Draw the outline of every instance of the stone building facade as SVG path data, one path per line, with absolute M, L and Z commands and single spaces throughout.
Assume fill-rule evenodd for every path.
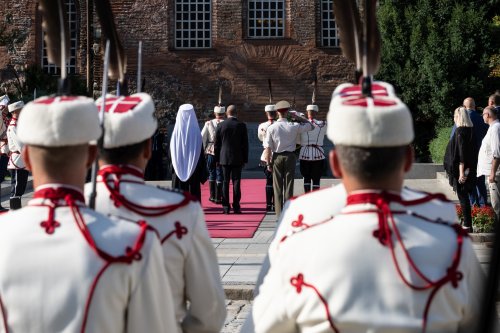
M 222 85 L 222 104 L 237 104 L 240 110 L 239 117 L 246 122 L 262 122 L 264 105 L 269 102 L 268 79 L 272 82 L 273 102 L 284 99 L 294 102 L 297 110 L 302 111 L 311 101 L 315 77 L 317 81 L 316 101 L 320 109 L 320 117 L 324 117 L 334 88 L 340 83 L 354 80 L 354 66 L 341 55 L 330 0 L 112 0 L 112 5 L 118 30 L 128 58 L 127 76 L 131 93 L 136 89 L 138 43 L 142 40 L 143 48 L 142 76 L 144 80 L 143 90 L 153 95 L 160 118 L 165 122 L 175 119 L 175 113 L 179 105 L 188 102 L 194 104 L 201 119 L 209 116 L 218 98 L 218 87 Z M 44 57 L 40 13 L 35 0 L 2 0 L 6 3 L 0 15 L 0 82 L 13 79 L 15 72 L 22 76 L 25 65 L 38 64 L 55 73 L 57 69 L 49 68 Z M 80 76 L 85 81 L 87 77 L 87 63 L 89 63 L 90 74 L 88 83 L 96 92 L 100 91 L 104 42 L 94 13 L 87 14 L 87 0 L 66 0 L 73 26 L 72 55 L 70 72 Z M 2 38 L 2 26 L 6 28 L 3 33 L 4 38 L 11 30 L 16 33 L 14 39 Z M 115 84 L 111 81 L 109 91 Z

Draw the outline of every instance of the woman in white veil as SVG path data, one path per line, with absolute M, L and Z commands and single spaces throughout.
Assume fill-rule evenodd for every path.
M 201 194 L 200 183 L 204 183 L 207 178 L 207 174 L 200 129 L 193 106 L 190 104 L 184 104 L 179 107 L 176 119 L 170 142 L 170 153 L 172 168 L 172 187 L 189 192 L 201 201 Z

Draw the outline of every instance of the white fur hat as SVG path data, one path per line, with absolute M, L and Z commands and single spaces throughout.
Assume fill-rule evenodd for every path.
M 327 118 L 329 125 L 327 131 L 328 137 L 337 145 L 342 145 L 364 147 L 391 147 L 407 145 L 413 141 L 414 135 L 412 117 L 408 108 L 400 99 L 395 96 L 393 86 L 384 82 L 374 82 L 372 91 L 373 97 L 366 97 L 361 94 L 361 89 L 360 85 L 343 84 L 336 88 L 333 94 Z
M 271 104 L 267 105 L 265 107 L 265 112 L 271 112 L 276 111 L 276 109 L 275 105 Z
M 214 109 L 214 113 L 222 114 L 226 112 L 226 108 L 223 106 L 215 106 Z
M 18 101 L 8 105 L 9 112 L 13 112 L 17 110 L 22 109 L 24 106 L 24 102 L 22 101 Z
M 317 105 L 307 105 L 306 110 L 307 111 L 313 111 L 318 112 L 319 110 Z
M 48 147 L 57 147 L 83 144 L 99 138 L 101 134 L 101 129 L 97 109 L 92 99 L 80 96 L 64 96 L 60 97 L 41 97 L 27 104 L 24 108 L 19 117 L 17 134 L 22 142 L 29 145 L 36 145 Z
M 151 137 L 157 128 L 157 121 L 154 113 L 155 109 L 151 96 L 145 93 L 139 93 L 129 96 L 118 96 L 108 95 L 106 98 L 106 104 L 104 120 L 105 131 L 104 138 L 104 148 L 109 149 L 138 143 Z M 102 99 L 97 99 L 96 104 L 100 111 Z

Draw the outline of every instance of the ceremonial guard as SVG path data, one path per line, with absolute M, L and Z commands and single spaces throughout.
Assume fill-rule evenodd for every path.
M 99 157 L 100 168 L 97 187 L 96 210 L 102 213 L 118 216 L 140 223 L 145 220 L 158 234 L 161 241 L 166 270 L 173 293 L 173 298 L 177 328 L 175 332 L 219 332 L 224 322 L 226 314 L 224 293 L 221 282 L 216 254 L 206 227 L 203 211 L 198 201 L 188 193 L 163 189 L 145 184 L 143 176 L 143 172 L 151 153 L 151 136 L 158 125 L 154 115 L 154 105 L 150 96 L 144 93 L 139 93 L 128 97 L 118 97 L 110 96 L 106 97 L 105 132 L 103 148 Z M 86 196 L 90 194 L 91 186 L 87 183 Z M 97 106 L 102 105 L 98 99 Z
M 320 179 L 324 169 L 325 155 L 323 148 L 323 142 L 326 132 L 327 126 L 326 121 L 318 120 L 314 118 L 318 111 L 318 106 L 313 104 L 314 105 L 308 105 L 306 109 L 308 118 L 314 127 L 312 131 L 305 132 L 300 134 L 300 143 L 301 147 L 299 155 L 300 167 L 300 171 L 303 177 L 304 183 L 304 192 L 306 193 L 312 190 L 318 190 L 320 187 Z
M 105 332 L 109 333 L 138 332 L 176 332 L 171 287 L 164 281 L 168 278 L 163 268 L 164 264 L 159 239 L 144 222 L 133 223 L 119 219 L 112 220 L 86 207 L 84 201 L 83 190 L 86 173 L 97 152 L 96 146 L 90 146 L 88 142 L 97 140 L 101 134 L 97 109 L 93 100 L 85 97 L 41 97 L 28 104 L 20 116 L 18 126 L 18 137 L 25 145 L 23 155 L 27 167 L 32 171 L 35 190 L 34 197 L 25 208 L 0 215 L 0 332 Z
M 24 163 L 21 153 L 24 143 L 19 138 L 17 134 L 17 124 L 18 118 L 24 106 L 23 100 L 8 105 L 8 109 L 12 116 L 7 131 L 7 137 L 9 153 L 9 160 L 7 168 L 10 172 L 11 178 L 10 209 L 17 209 L 21 208 L 21 197 L 25 192 L 29 173 Z
M 273 153 L 264 149 L 260 159 L 260 163 L 264 169 L 264 172 L 266 179 L 265 191 L 266 195 L 266 212 L 274 211 L 274 206 L 273 183 L 273 178 L 272 169 L 267 167 L 267 160 L 266 153 Z M 265 106 L 265 110 L 267 117 L 268 121 L 259 124 L 258 129 L 258 137 L 261 142 L 264 142 L 266 135 L 268 127 L 274 123 L 276 119 L 276 112 L 275 105 L 271 104 Z
M 215 106 L 214 109 L 215 118 L 206 122 L 201 132 L 204 150 L 206 157 L 206 161 L 208 172 L 208 178 L 210 194 L 209 201 L 221 204 L 222 196 L 223 174 L 222 167 L 216 165 L 214 147 L 216 131 L 217 127 L 224 121 L 225 107 L 223 106 Z
M 0 127 L 0 183 L 3 182 L 7 173 L 7 167 L 9 159 L 9 153 L 7 137 L 7 129 L 10 121 L 8 109 L 9 99 L 7 95 L 0 96 L 0 110 L 1 114 Z M 0 212 L 8 210 L 0 205 Z
M 443 195 L 424 193 L 402 188 L 404 174 L 411 169 L 413 153 L 410 145 L 414 136 L 411 114 L 406 106 L 393 94 L 390 85 L 384 83 L 373 86 L 389 88 L 367 95 L 363 94 L 360 85 L 343 84 L 335 90 L 328 115 L 328 136 L 336 145 L 329 157 L 333 173 L 342 179 L 343 185 L 312 192 L 293 200 L 287 205 L 280 223 L 280 229 L 269 250 L 270 266 L 253 304 L 252 313 L 242 331 L 268 332 L 315 331 L 351 332 L 471 332 L 477 323 L 483 278 L 483 273 L 466 232 L 458 224 L 454 204 L 447 201 Z M 344 199 L 347 206 L 341 208 Z

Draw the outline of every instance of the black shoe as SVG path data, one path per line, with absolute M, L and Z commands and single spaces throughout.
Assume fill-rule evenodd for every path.
M 235 208 L 234 213 L 235 214 L 242 214 L 241 210 L 239 209 L 236 210 Z
M 216 200 L 214 198 L 210 197 L 209 200 L 210 201 L 216 203 Z
M 0 213 L 9 211 L 9 209 L 4 207 L 0 206 Z
M 274 209 L 272 205 L 267 205 L 266 207 L 266 211 L 269 212 L 275 211 L 274 210 Z
M 229 208 L 224 207 L 223 210 L 223 214 L 229 214 L 230 212 Z

